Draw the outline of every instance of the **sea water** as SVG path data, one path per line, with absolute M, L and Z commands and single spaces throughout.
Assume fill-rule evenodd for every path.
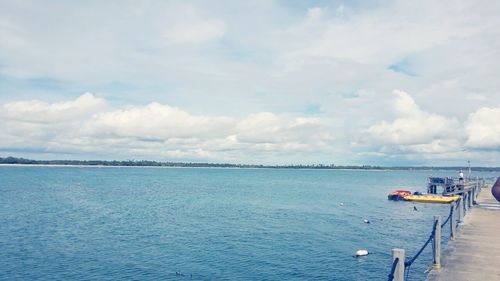
M 386 171 L 330 170 L 256 169 L 74 167 L 19 167 L 0 167 L 0 280 L 386 280 L 390 269 L 392 248 L 405 248 L 408 257 L 414 255 L 430 235 L 434 215 L 448 216 L 450 206 L 387 201 L 387 193 L 398 188 L 425 191 L 427 176 L 450 175 L 450 171 Z M 432 263 L 431 247 L 427 248 L 411 268 L 410 280 L 425 280 L 425 271 Z M 358 258 L 352 257 L 358 249 L 367 249 L 371 254 Z M 446 226 L 442 231 L 445 244 L 450 234 Z M 478 176 L 492 176 L 484 172 Z

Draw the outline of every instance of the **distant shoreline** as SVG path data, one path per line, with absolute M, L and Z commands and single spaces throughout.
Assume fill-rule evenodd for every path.
M 0 167 L 10 166 L 15 167 L 24 166 L 37 167 L 35 166 L 46 167 L 123 167 L 173 168 L 214 168 L 237 169 L 293 169 L 316 170 L 359 170 L 382 171 L 396 171 L 400 170 L 404 171 L 413 170 L 451 170 L 455 171 L 460 170 L 466 170 L 466 167 L 450 166 L 390 166 L 354 165 L 327 165 L 323 164 L 311 165 L 263 165 L 241 164 L 215 163 L 196 163 L 174 162 L 165 162 L 142 160 L 113 161 L 99 160 L 36 160 L 13 157 L 0 158 Z M 486 171 L 495 172 L 500 171 L 500 167 L 470 167 L 475 171 Z
M 346 168 L 314 168 L 310 167 L 296 168 L 283 167 L 279 166 L 253 167 L 229 167 L 207 166 L 136 166 L 130 165 L 126 166 L 112 165 L 84 165 L 62 164 L 7 164 L 1 163 L 0 167 L 58 167 L 81 168 L 156 168 L 160 169 L 167 168 L 184 168 L 188 169 L 192 168 L 213 169 L 269 169 L 294 170 L 321 170 L 360 171 L 391 171 L 404 170 L 402 169 L 392 169 L 388 168 L 376 169 Z M 438 169 L 418 169 L 421 170 L 440 170 Z M 412 170 L 411 168 L 406 170 Z
M 365 171 L 396 171 L 393 169 L 386 168 L 382 169 L 367 169 L 345 168 L 311 168 L 313 167 L 305 168 L 296 168 L 267 166 L 263 167 L 230 167 L 208 166 L 136 166 L 130 165 L 126 166 L 112 165 L 84 165 L 62 164 L 0 164 L 0 167 L 51 167 L 86 168 L 148 168 L 167 169 L 171 168 L 176 169 L 195 169 L 199 168 L 204 169 L 246 169 L 250 170 L 255 169 L 269 169 L 292 170 L 342 170 Z

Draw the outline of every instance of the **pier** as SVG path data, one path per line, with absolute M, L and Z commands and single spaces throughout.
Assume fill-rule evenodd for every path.
M 479 280 L 500 280 L 500 204 L 493 197 L 489 188 L 485 188 L 480 194 L 477 199 L 477 204 L 464 219 L 460 226 L 455 238 L 451 240 L 443 251 L 441 262 L 441 269 L 431 271 L 426 281 L 438 281 Z
M 444 220 L 439 216 L 434 216 L 434 221 L 428 239 L 417 253 L 407 258 L 407 254 L 404 249 L 392 249 L 392 264 L 388 281 L 404 281 L 408 276 L 408 269 L 428 245 L 432 245 L 433 253 L 433 263 L 426 281 L 491 280 L 500 280 L 500 246 L 498 239 L 500 232 L 500 204 L 493 197 L 491 193 L 491 186 L 485 189 L 484 180 L 469 181 L 461 183 L 434 180 L 430 178 L 428 187 L 438 194 L 438 186 L 443 187 L 442 194 L 460 195 L 460 200 L 450 203 L 450 211 L 448 217 Z M 441 238 L 441 230 L 445 227 L 449 227 L 451 237 L 446 247 L 442 249 Z
M 427 193 L 431 194 L 454 195 L 459 195 L 467 191 L 472 190 L 476 187 L 482 188 L 485 183 L 484 179 L 476 178 L 474 179 L 469 177 L 464 180 L 463 179 L 448 177 L 429 177 L 428 182 Z

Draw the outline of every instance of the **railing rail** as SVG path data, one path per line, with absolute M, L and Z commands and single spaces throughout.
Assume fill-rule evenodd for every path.
M 388 281 L 393 281 L 394 277 L 394 272 L 395 274 L 396 267 L 399 261 L 399 257 L 396 257 L 393 262 L 391 269 L 391 271 L 388 276 Z
M 435 221 L 432 231 L 428 239 L 427 240 L 417 253 L 410 259 L 403 264 L 405 264 L 405 268 L 410 267 L 413 263 L 420 255 L 423 251 L 429 244 L 435 236 L 437 221 Z

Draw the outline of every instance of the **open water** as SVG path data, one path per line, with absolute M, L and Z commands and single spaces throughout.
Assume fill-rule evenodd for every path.
M 447 205 L 418 204 L 387 201 L 387 193 L 402 186 L 425 192 L 427 176 L 451 174 L 441 171 L 386 171 L 170 168 L 24 167 L 0 167 L 0 280 L 368 280 L 386 280 L 391 266 L 391 248 L 406 248 L 409 257 L 415 253 L 431 233 L 433 215 L 441 215 L 446 218 L 449 210 Z M 430 246 L 411 268 L 410 280 L 425 280 L 424 271 L 432 264 Z M 357 249 L 366 249 L 372 254 L 361 258 L 352 257 Z M 484 172 L 478 176 L 492 176 Z M 448 226 L 443 235 L 448 237 Z

